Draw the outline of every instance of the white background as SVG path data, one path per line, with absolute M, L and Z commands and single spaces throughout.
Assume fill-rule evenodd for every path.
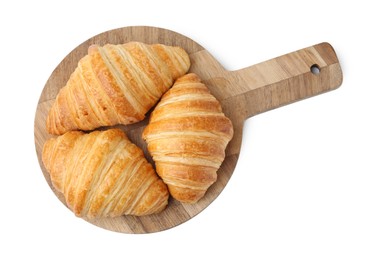
M 370 60 L 370 9 L 359 1 L 292 1 L 162 1 L 49 1 L 19 1 L 13 0 L 0 3 L 1 48 L 0 65 L 1 76 L 0 109 L 1 116 L 0 235 L 1 240 L 0 259 L 42 259 L 46 257 L 56 259 L 232 259 L 371 259 L 371 171 L 370 160 L 371 134 L 370 113 L 371 109 Z M 338 90 L 265 113 L 248 120 L 245 125 L 242 149 L 237 167 L 229 183 L 217 200 L 198 216 L 179 226 L 164 232 L 146 235 L 134 235 L 115 233 L 98 228 L 76 217 L 62 205 L 49 188 L 38 165 L 33 141 L 33 122 L 38 98 L 48 77 L 64 56 L 85 40 L 107 30 L 132 25 L 150 25 L 174 30 L 193 39 L 207 49 L 229 70 L 241 68 L 324 41 L 330 42 L 337 52 L 344 74 L 343 84 Z

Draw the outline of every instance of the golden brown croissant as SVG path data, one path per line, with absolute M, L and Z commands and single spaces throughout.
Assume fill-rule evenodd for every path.
M 59 92 L 47 118 L 47 131 L 52 134 L 62 134 L 71 130 L 92 130 L 101 126 L 110 126 L 118 124 L 129 124 L 137 122 L 143 119 L 149 110 L 172 85 L 175 79 L 185 74 L 190 66 L 190 61 L 187 53 L 180 47 L 165 46 L 160 44 L 148 45 L 137 42 L 130 42 L 125 44 L 117 45 L 106 44 L 102 47 L 94 45 L 89 48 L 88 54 L 79 61 L 77 67 L 64 87 Z
M 166 186 L 156 174 L 151 164 L 147 162 L 140 148 L 129 141 L 124 133 L 119 128 L 103 131 L 95 131 L 88 134 L 78 131 L 70 131 L 57 138 L 48 140 L 44 146 L 42 156 L 43 162 L 50 175 L 53 186 L 64 195 L 68 206 L 77 216 L 90 218 L 113 217 L 124 215 L 146 215 L 162 211 L 167 206 L 169 194 Z
M 171 195 L 176 199 L 182 202 L 192 203 L 196 202 L 203 196 L 210 185 L 216 181 L 217 177 L 216 173 L 225 157 L 225 149 L 233 134 L 233 127 L 231 122 L 223 113 L 220 104 L 207 88 L 196 74 L 191 73 L 179 78 L 171 89 L 165 93 L 151 115 L 149 123 L 142 134 L 148 145 L 148 149 L 156 165 L 156 171 L 168 186 Z

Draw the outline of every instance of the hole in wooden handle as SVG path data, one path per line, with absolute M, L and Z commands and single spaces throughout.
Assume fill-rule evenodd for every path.
M 315 76 L 316 75 L 320 74 L 320 68 L 317 64 L 313 64 L 310 68 L 311 74 L 312 72 Z

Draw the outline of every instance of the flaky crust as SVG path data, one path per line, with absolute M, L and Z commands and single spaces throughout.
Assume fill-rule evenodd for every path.
M 165 93 L 151 115 L 149 123 L 142 134 L 147 143 L 149 151 L 156 165 L 156 171 L 168 186 L 171 195 L 180 202 L 194 203 L 203 197 L 208 188 L 216 181 L 217 177 L 216 173 L 224 159 L 226 146 L 233 136 L 233 127 L 231 122 L 223 113 L 220 104 L 207 88 L 196 74 L 190 73 L 178 79 L 170 90 Z
M 77 216 L 90 218 L 115 217 L 123 215 L 132 215 L 141 216 L 160 212 L 167 206 L 169 194 L 167 187 L 156 174 L 151 164 L 147 162 L 140 148 L 130 142 L 124 133 L 119 128 L 103 131 L 95 131 L 87 134 L 77 131 L 72 131 L 56 138 L 51 139 L 46 142 L 43 149 L 42 158 L 44 164 L 50 175 L 53 186 L 64 195 L 68 206 Z
M 51 134 L 61 134 L 73 130 L 92 130 L 101 126 L 110 126 L 118 124 L 129 124 L 137 122 L 143 119 L 149 110 L 172 85 L 175 80 L 186 73 L 190 66 L 190 61 L 187 53 L 180 47 L 167 46 L 159 44 L 149 45 L 137 42 L 131 42 L 119 45 L 106 44 L 102 47 L 95 45 L 89 47 L 88 54 L 79 61 L 77 67 L 64 87 L 59 92 L 47 118 L 46 129 Z

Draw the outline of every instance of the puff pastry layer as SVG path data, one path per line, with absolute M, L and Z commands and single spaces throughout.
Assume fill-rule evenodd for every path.
M 46 123 L 46 128 L 49 133 L 59 135 L 71 130 L 92 130 L 101 126 L 110 126 L 118 124 L 131 124 L 144 119 L 145 115 L 149 110 L 172 85 L 175 80 L 186 73 L 191 65 L 188 55 L 182 48 L 157 44 L 152 45 L 136 42 L 130 42 L 119 45 L 106 44 L 102 47 L 94 45 L 89 48 L 88 54 L 79 61 L 77 67 L 70 77 L 66 85 L 59 92 L 54 103 L 49 112 Z
M 142 134 L 147 143 L 149 151 L 156 165 L 156 170 L 159 175 L 168 186 L 171 195 L 176 199 L 182 202 L 194 203 L 203 197 L 209 186 L 217 180 L 217 171 L 224 159 L 226 146 L 233 136 L 233 127 L 231 122 L 223 113 L 219 102 L 209 91 L 196 74 L 191 73 L 179 78 L 171 89 L 165 93 L 151 115 L 149 123 Z
M 119 128 L 103 131 L 95 131 L 88 134 L 78 131 L 70 131 L 59 137 L 48 140 L 44 146 L 42 156 L 43 163 L 50 175 L 53 186 L 59 191 L 63 193 L 68 206 L 77 216 L 90 218 L 113 217 L 124 215 L 134 215 L 141 216 L 160 212 L 167 206 L 169 194 L 167 187 L 156 174 L 151 164 L 147 162 L 141 149 L 129 141 L 125 134 Z

